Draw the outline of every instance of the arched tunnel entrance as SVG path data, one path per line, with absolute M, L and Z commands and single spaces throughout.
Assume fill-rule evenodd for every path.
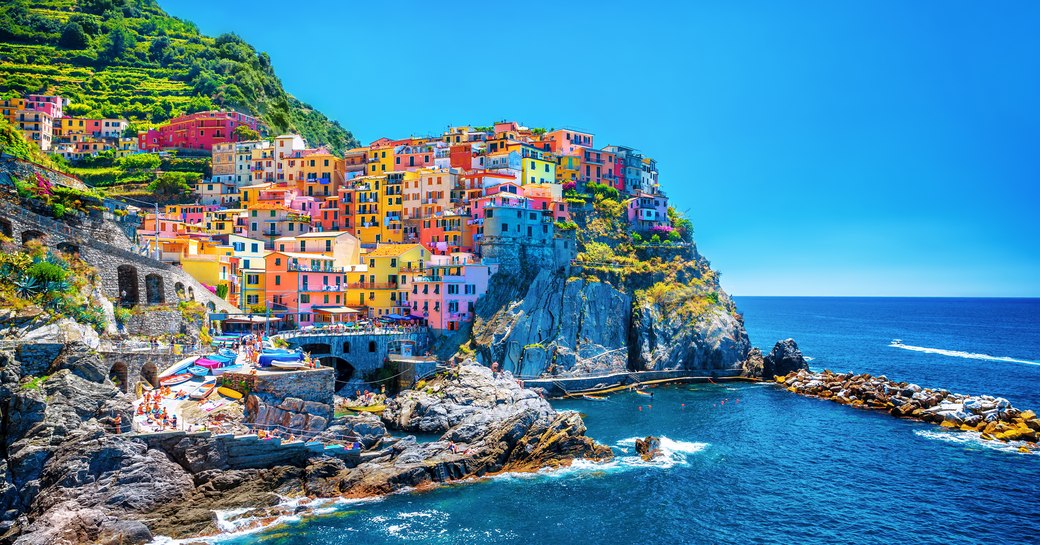
M 141 367 L 141 379 L 155 387 L 159 387 L 158 374 L 157 365 L 153 362 L 148 362 Z
M 354 378 L 355 372 L 355 368 L 345 359 L 334 356 L 323 356 L 319 359 L 323 366 L 332 367 L 336 370 L 335 384 L 334 388 L 337 392 L 347 383 Z
M 127 370 L 127 365 L 123 362 L 120 361 L 113 364 L 109 372 L 109 378 L 122 392 L 126 393 L 128 390 L 127 379 L 128 375 Z

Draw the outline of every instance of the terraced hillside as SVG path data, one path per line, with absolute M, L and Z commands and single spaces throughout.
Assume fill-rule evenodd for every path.
M 275 74 L 268 55 L 257 51 L 233 33 L 214 38 L 202 35 L 194 24 L 166 14 L 154 0 L 6 0 L 0 4 L 0 94 L 42 93 L 63 95 L 73 100 L 69 115 L 128 118 L 139 128 L 163 121 L 176 115 L 221 107 L 247 112 L 260 117 L 273 133 L 298 132 L 312 145 L 326 145 L 338 151 L 357 144 L 355 138 L 339 124 L 286 92 Z

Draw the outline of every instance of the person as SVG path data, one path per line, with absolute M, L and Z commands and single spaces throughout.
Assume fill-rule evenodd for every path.
M 176 430 L 178 426 L 178 423 L 176 415 L 172 415 L 170 419 L 172 428 Z
M 121 416 L 120 414 L 116 414 L 114 420 L 115 433 L 120 435 L 121 431 Z
M 449 449 L 453 454 L 457 454 L 457 445 L 453 442 L 455 441 L 451 441 L 449 445 Z

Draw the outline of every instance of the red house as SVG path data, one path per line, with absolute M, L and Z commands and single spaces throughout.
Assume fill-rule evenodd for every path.
M 139 149 L 151 151 L 158 149 L 189 149 L 211 151 L 214 144 L 239 141 L 234 132 L 239 125 L 245 125 L 254 131 L 259 129 L 257 119 L 244 113 L 229 111 L 205 111 L 173 118 L 166 124 L 154 130 L 139 134 Z

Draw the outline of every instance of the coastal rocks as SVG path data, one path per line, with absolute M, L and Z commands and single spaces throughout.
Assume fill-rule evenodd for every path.
M 391 427 L 411 432 L 434 433 L 445 433 L 451 429 L 461 442 L 470 440 L 489 424 L 502 421 L 522 412 L 531 412 L 539 418 L 548 419 L 554 412 L 550 404 L 531 390 L 522 388 L 509 372 L 496 373 L 484 366 L 468 361 L 449 373 L 445 378 L 429 382 L 422 390 L 408 390 L 387 401 L 382 418 Z
M 419 444 L 412 439 L 405 439 L 389 445 L 371 460 L 345 473 L 335 488 L 343 494 L 354 497 L 388 493 L 404 487 L 421 487 L 471 476 L 479 476 L 506 471 L 531 471 L 570 464 L 573 459 L 605 460 L 613 457 L 610 449 L 585 436 L 585 426 L 577 412 L 555 412 L 547 402 L 532 391 L 522 388 L 509 372 L 496 373 L 472 361 L 467 361 L 444 376 L 433 379 L 420 390 L 409 390 L 388 401 L 382 418 L 391 427 L 408 431 L 443 434 L 440 441 Z
M 931 389 L 908 383 L 890 381 L 884 376 L 875 377 L 868 374 L 834 373 L 828 370 L 816 374 L 803 369 L 775 378 L 776 382 L 783 385 L 793 393 L 830 400 L 842 404 L 869 409 L 886 411 L 895 416 L 927 422 L 953 430 L 976 432 L 985 440 L 1023 441 L 1029 449 L 1036 448 L 1036 443 L 1040 438 L 1040 420 L 1033 411 L 1022 411 L 1013 407 L 1006 399 L 989 396 L 974 396 L 952 393 L 942 389 Z
M 270 396 L 249 395 L 245 402 L 245 421 L 254 425 L 259 429 L 272 430 L 276 429 L 289 433 L 308 436 L 321 432 L 327 427 L 329 417 L 333 414 L 331 405 L 289 397 L 280 400 L 276 399 L 272 400 Z
M 777 342 L 769 354 L 763 357 L 760 350 L 753 348 L 742 365 L 742 375 L 749 378 L 756 378 L 771 380 L 776 376 L 783 376 L 796 371 L 808 369 L 808 365 L 797 345 L 793 339 L 788 339 Z
M 636 439 L 635 444 L 636 453 L 645 461 L 649 461 L 661 454 L 660 445 L 660 439 L 653 436 L 648 436 L 644 439 Z
M 377 447 L 387 434 L 387 430 L 380 418 L 371 413 L 360 413 L 358 414 L 337 418 L 321 433 L 314 439 L 318 441 L 332 441 L 346 437 L 354 437 L 361 444 L 363 449 L 367 450 Z

